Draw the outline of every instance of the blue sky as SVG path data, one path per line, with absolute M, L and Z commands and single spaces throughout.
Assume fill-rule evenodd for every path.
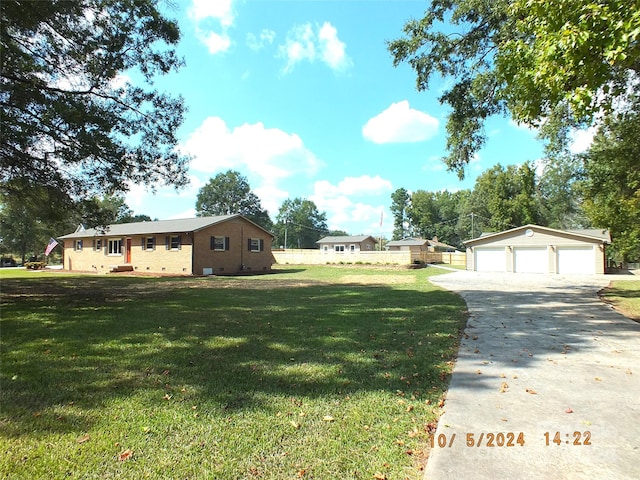
M 191 186 L 177 192 L 172 188 L 158 187 L 154 193 L 135 185 L 125 199 L 134 212 L 160 219 L 194 217 L 197 192 L 213 176 L 233 168 L 245 176 L 274 220 L 282 201 L 299 197 L 312 200 L 327 217 L 329 227 L 353 234 L 391 235 L 393 220 L 389 210 L 391 193 L 398 188 L 433 191 L 472 188 L 477 175 L 499 162 L 502 166 L 540 159 L 543 150 L 533 131 L 517 126 L 508 118 L 492 118 L 485 127 L 490 140 L 467 169 L 465 181 L 459 181 L 455 173 L 447 172 L 440 159 L 445 153 L 445 127 L 447 110 L 436 101 L 445 85 L 436 81 L 429 92 L 416 92 L 414 74 L 407 64 L 394 68 L 385 41 L 400 37 L 405 20 L 423 16 L 427 0 L 317 0 L 178 0 L 166 15 L 178 20 L 183 35 L 177 50 L 187 64 L 176 73 L 155 80 L 158 89 L 183 96 L 189 111 L 179 133 L 181 150 L 193 157 L 190 167 Z

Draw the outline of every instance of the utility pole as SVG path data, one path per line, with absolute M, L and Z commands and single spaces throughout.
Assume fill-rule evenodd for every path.
M 285 220 L 285 229 L 284 246 L 285 251 L 287 247 L 287 234 L 288 224 L 288 220 L 289 219 Z
M 469 215 L 471 216 L 472 228 L 471 227 L 472 232 L 470 233 L 472 233 L 471 237 L 472 239 L 475 238 L 474 231 L 474 218 L 475 214 L 473 212 Z

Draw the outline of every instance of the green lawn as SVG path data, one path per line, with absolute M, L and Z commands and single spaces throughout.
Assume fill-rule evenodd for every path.
M 640 322 L 640 280 L 614 281 L 608 288 L 602 290 L 601 295 L 604 300 L 614 306 L 619 311 L 629 318 Z
M 465 303 L 457 296 L 431 286 L 427 276 L 444 272 L 439 269 L 408 270 L 359 267 L 292 267 L 275 274 L 255 277 L 147 278 L 109 275 L 103 276 L 1 270 L 0 478 L 217 478 L 306 478 L 325 479 L 420 478 L 421 455 L 427 444 L 427 425 L 437 419 L 438 403 L 446 389 L 460 331 L 465 321 Z

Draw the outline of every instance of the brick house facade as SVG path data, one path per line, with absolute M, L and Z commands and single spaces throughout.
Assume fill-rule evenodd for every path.
M 218 274 L 263 273 L 271 270 L 274 259 L 271 250 L 273 235 L 269 232 L 241 215 L 224 215 L 222 216 L 109 225 L 103 229 L 90 229 L 78 231 L 58 238 L 63 242 L 64 255 L 63 260 L 64 270 L 104 272 L 126 270 L 148 273 L 191 274 L 197 275 Z

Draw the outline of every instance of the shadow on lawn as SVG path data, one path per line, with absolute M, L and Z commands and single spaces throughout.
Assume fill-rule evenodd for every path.
M 269 397 L 289 397 L 295 402 L 308 398 L 356 395 L 363 391 L 387 391 L 397 395 L 422 399 L 436 397 L 445 387 L 457 346 L 458 331 L 464 326 L 464 303 L 452 293 L 375 285 L 334 285 L 317 282 L 278 281 L 276 287 L 262 281 L 256 289 L 250 286 L 251 279 L 157 279 L 85 277 L 11 281 L 3 282 L 1 422 L 7 434 L 20 435 L 26 422 L 30 429 L 66 432 L 86 429 L 92 424 L 91 415 L 66 416 L 66 422 L 52 421 L 61 406 L 70 405 L 85 409 L 96 408 L 119 397 L 141 394 L 155 403 L 169 397 L 173 401 L 206 403 L 213 414 L 270 407 Z M 52 417 L 33 424 L 34 416 Z

